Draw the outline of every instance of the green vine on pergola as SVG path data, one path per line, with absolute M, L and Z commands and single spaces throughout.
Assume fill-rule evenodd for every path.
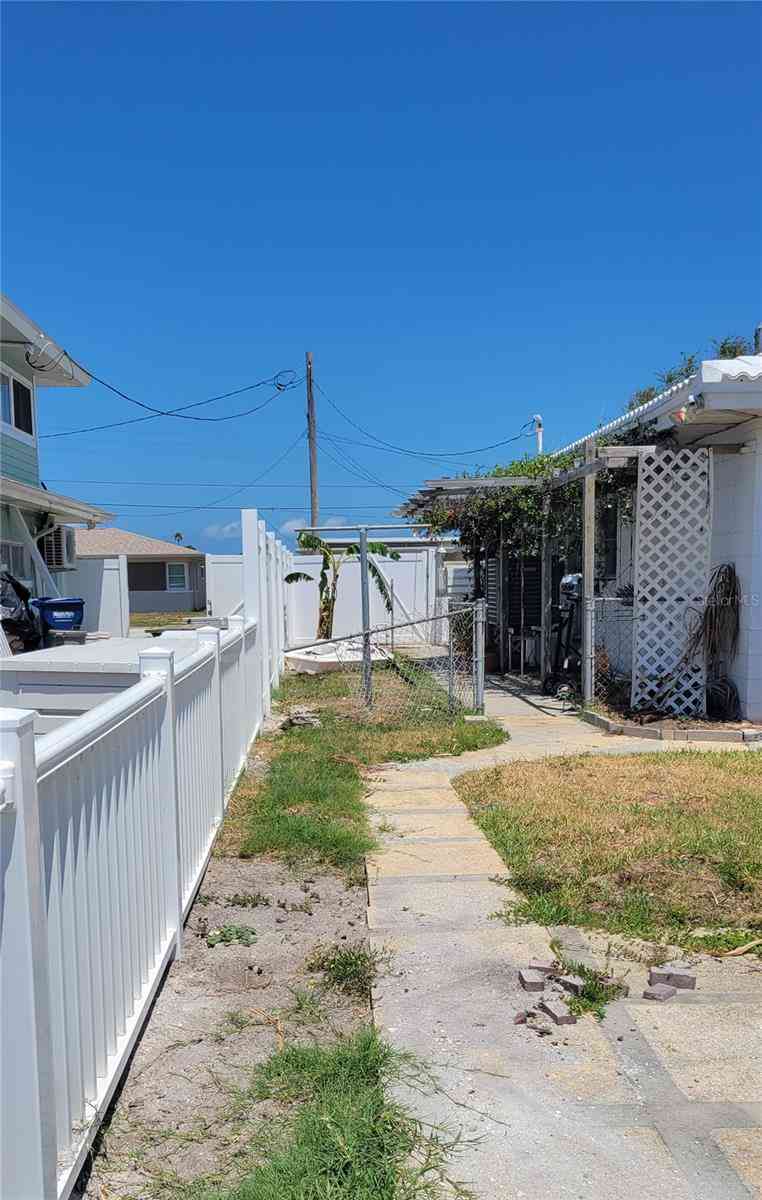
M 490 556 L 501 543 L 509 555 L 537 556 L 541 553 L 544 536 L 553 541 L 558 555 L 567 556 L 582 543 L 582 480 L 575 480 L 561 486 L 551 486 L 555 472 L 573 467 L 582 457 L 581 450 L 563 454 L 526 456 L 495 468 L 483 478 L 526 477 L 540 486 L 508 486 L 449 501 L 441 498 L 420 516 L 433 533 L 456 533 L 467 557 L 478 564 L 483 554 Z M 635 460 L 630 467 L 601 471 L 596 474 L 596 520 L 601 520 L 607 508 L 631 513 L 636 477 Z M 670 435 L 656 436 L 649 426 L 600 439 L 595 445 L 640 444 L 669 441 Z

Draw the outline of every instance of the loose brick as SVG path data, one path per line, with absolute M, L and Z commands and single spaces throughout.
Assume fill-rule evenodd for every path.
M 561 1000 L 543 1000 L 538 1007 L 556 1024 L 563 1025 L 576 1023 L 577 1019 L 571 1012 L 566 1004 Z
M 519 981 L 522 988 L 526 991 L 531 991 L 540 992 L 544 989 L 545 983 L 545 975 L 538 971 L 526 968 L 519 970 Z
M 680 989 L 696 989 L 696 976 L 688 963 L 677 961 L 673 961 L 651 968 L 649 972 L 649 985 L 662 984 Z
M 581 995 L 585 985 L 585 980 L 581 977 L 577 975 L 567 975 L 559 977 L 559 981 L 564 990 L 571 993 L 576 996 Z
M 556 968 L 555 960 L 532 960 L 528 965 L 529 970 L 546 975 L 552 974 Z
M 646 988 L 643 993 L 643 998 L 662 1002 L 670 999 L 676 994 L 677 990 L 674 986 L 658 983 Z

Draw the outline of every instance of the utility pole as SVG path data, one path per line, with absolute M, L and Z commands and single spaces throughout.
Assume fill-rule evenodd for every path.
M 313 369 L 312 354 L 308 351 L 306 355 L 307 424 L 309 455 L 310 492 L 311 512 L 310 525 L 315 526 L 319 524 L 317 445 L 316 416 L 313 389 Z

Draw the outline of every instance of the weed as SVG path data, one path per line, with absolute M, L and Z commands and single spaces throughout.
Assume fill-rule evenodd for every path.
M 388 1088 L 416 1072 L 414 1063 L 385 1044 L 373 1029 L 365 1029 L 330 1046 L 286 1046 L 256 1070 L 251 1089 L 252 1098 L 298 1105 L 288 1135 L 276 1138 L 261 1162 L 232 1193 L 210 1190 L 194 1193 L 198 1200 L 308 1200 L 429 1200 L 450 1195 L 465 1197 L 468 1193 L 449 1178 L 448 1163 L 459 1142 L 428 1134 L 399 1104 L 388 1100 Z
M 252 893 L 236 893 L 225 898 L 225 906 L 232 907 L 254 908 L 259 906 L 268 907 L 271 905 L 271 899 L 259 891 Z
M 249 927 L 235 924 L 225 924 L 219 928 L 210 930 L 206 934 L 206 942 L 209 947 L 213 947 L 219 944 L 230 945 L 236 944 L 246 946 L 252 945 L 257 937 L 256 931 Z
M 213 1036 L 214 1042 L 222 1042 L 228 1037 L 245 1029 L 252 1024 L 252 1020 L 251 1015 L 241 1010 L 232 1010 L 225 1013 L 223 1020 L 218 1027 Z
M 292 1021 L 298 1024 L 312 1025 L 320 1023 L 325 1019 L 319 996 L 313 991 L 298 988 L 290 989 L 294 998 L 294 1005 L 283 1014 Z
M 613 978 L 607 970 L 599 970 L 565 956 L 562 945 L 557 938 L 550 941 L 550 948 L 560 965 L 559 974 L 579 976 L 585 983 L 579 996 L 571 996 L 566 1000 L 570 1009 L 575 1015 L 590 1013 L 602 1020 L 605 1014 L 606 1004 L 628 993 L 623 980 Z
M 307 969 L 313 972 L 322 972 L 328 985 L 347 993 L 367 997 L 378 972 L 379 965 L 388 960 L 388 953 L 370 948 L 359 942 L 353 945 L 342 945 L 338 943 L 325 946 L 317 946 L 306 962 Z

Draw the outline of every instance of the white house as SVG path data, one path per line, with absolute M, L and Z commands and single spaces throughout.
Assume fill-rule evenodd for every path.
M 74 531 L 66 528 L 70 522 L 91 526 L 111 519 L 112 515 L 87 503 L 48 491 L 40 479 L 38 443 L 38 389 L 43 388 L 82 388 L 90 384 L 90 377 L 49 337 L 7 297 L 0 295 L 0 561 L 36 595 L 59 595 L 66 592 L 66 572 L 75 566 Z
M 712 450 L 710 476 L 710 566 L 732 562 L 740 581 L 742 598 L 739 652 L 729 672 L 737 688 L 744 718 L 762 723 L 762 353 L 735 358 L 702 361 L 697 372 L 644 405 L 566 445 L 562 452 L 582 450 L 586 439 L 593 437 L 599 442 L 646 424 L 655 434 L 669 432 L 678 447 L 694 449 L 705 447 Z M 675 523 L 691 514 L 681 511 L 675 498 Z
M 762 353 L 728 359 L 704 360 L 693 375 L 618 419 L 587 433 L 556 452 L 574 454 L 578 465 L 557 475 L 552 486 L 637 462 L 637 483 L 634 489 L 635 522 L 619 514 L 596 556 L 594 523 L 590 535 L 595 612 L 587 640 L 588 688 L 595 675 L 593 660 L 596 654 L 619 674 L 630 677 L 632 707 L 647 706 L 659 688 L 670 687 L 666 710 L 687 715 L 704 711 L 704 668 L 686 665 L 685 654 L 690 623 L 706 601 L 711 569 L 723 563 L 735 566 L 742 597 L 738 654 L 726 670 L 737 689 L 743 717 L 762 723 Z M 434 505 L 509 486 L 535 486 L 526 478 L 431 479 L 400 508 L 397 515 L 420 517 Z M 546 648 L 540 661 L 547 663 L 550 602 L 555 599 L 552 564 L 537 561 L 536 625 Z M 586 442 L 592 447 L 593 460 L 584 463 Z M 629 598 L 620 597 L 622 587 L 629 588 Z

